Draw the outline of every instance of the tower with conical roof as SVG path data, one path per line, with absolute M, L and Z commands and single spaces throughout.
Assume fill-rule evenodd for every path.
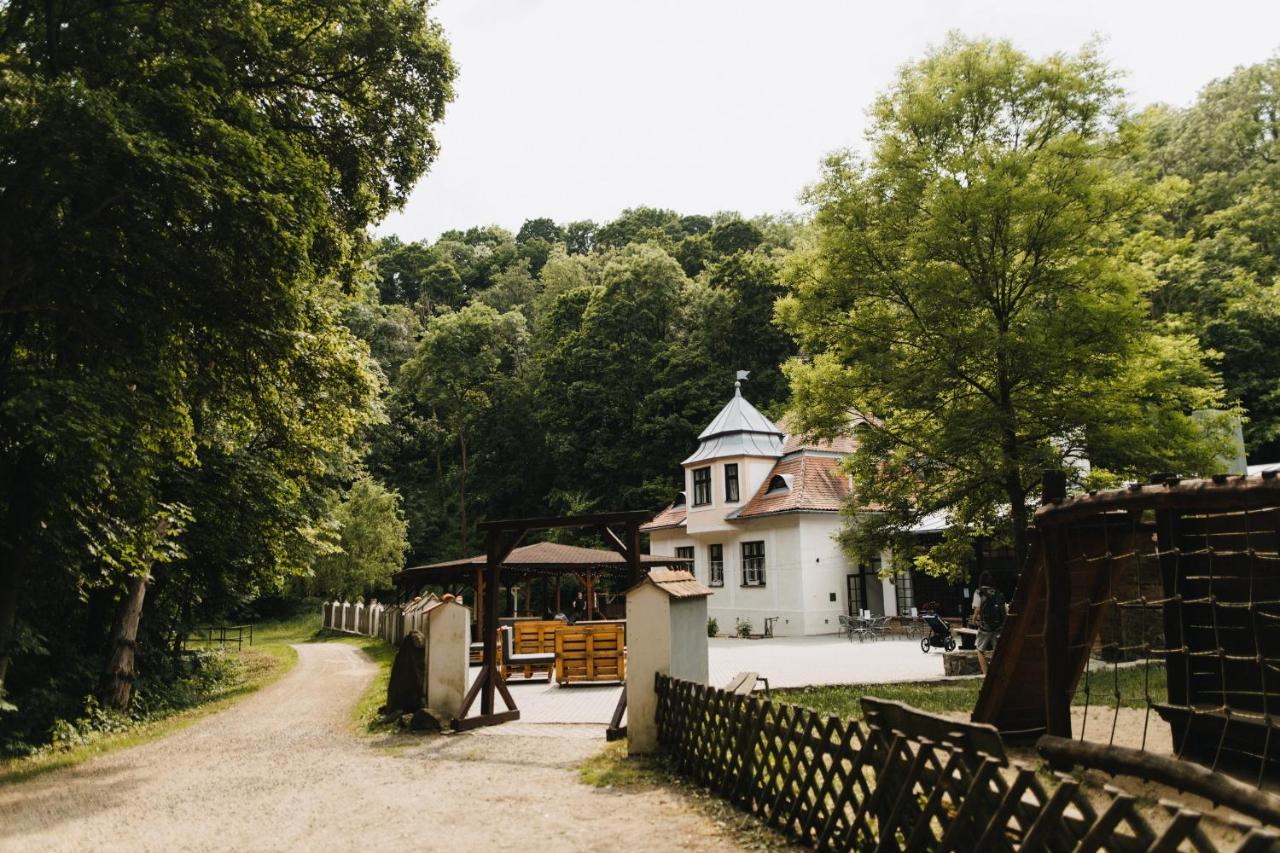
M 682 464 L 685 470 L 687 528 L 691 534 L 727 528 L 726 517 L 738 509 L 758 488 L 783 452 L 784 432 L 743 396 L 741 385 L 746 372 L 740 372 L 734 387 L 734 395 L 699 436 L 699 446 Z
M 697 450 L 682 463 L 687 466 L 694 463 L 732 456 L 754 456 L 776 458 L 782 455 L 784 433 L 777 426 L 754 407 L 741 393 L 741 379 L 734 385 L 734 395 L 713 420 L 698 436 L 700 444 Z

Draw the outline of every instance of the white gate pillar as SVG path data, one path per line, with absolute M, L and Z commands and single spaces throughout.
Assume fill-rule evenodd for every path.
M 707 621 L 707 599 L 713 591 L 701 584 L 688 571 L 655 569 L 626 594 L 627 636 L 627 671 L 626 680 L 628 752 L 633 755 L 653 752 L 658 746 L 656 715 L 658 701 L 654 676 L 659 673 L 681 680 L 706 685 L 709 680 Z

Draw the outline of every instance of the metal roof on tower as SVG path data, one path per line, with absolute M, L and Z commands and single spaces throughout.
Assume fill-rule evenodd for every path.
M 740 382 L 735 382 L 735 394 L 699 436 L 700 444 L 695 452 L 681 464 L 688 464 L 709 459 L 731 456 L 750 456 L 777 457 L 782 455 L 784 434 L 780 428 L 761 413 L 741 395 Z

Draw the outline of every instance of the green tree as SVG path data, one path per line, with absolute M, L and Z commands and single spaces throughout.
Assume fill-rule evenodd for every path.
M 534 239 L 539 239 L 550 245 L 565 241 L 565 231 L 550 218 L 542 217 L 527 220 L 523 223 L 516 236 L 516 242 L 522 244 Z
M 817 208 L 811 244 L 790 268 L 791 293 L 779 305 L 779 316 L 809 357 L 788 364 L 800 429 L 830 434 L 849 429 L 851 411 L 866 414 L 861 444 L 850 465 L 858 502 L 881 505 L 883 512 L 863 516 L 852 531 L 852 545 L 861 549 L 893 542 L 901 559 L 910 556 L 908 529 L 926 513 L 947 509 L 955 543 L 966 530 L 990 529 L 1004 516 L 1018 558 L 1025 556 L 1030 493 L 1045 468 L 1064 466 L 1080 454 L 1114 474 L 1144 475 L 1157 470 L 1203 472 L 1221 449 L 1191 417 L 1193 410 L 1217 405 L 1221 392 L 1193 337 L 1154 327 L 1143 291 L 1144 275 L 1121 251 L 1128 228 L 1147 200 L 1143 182 L 1115 167 L 1127 153 L 1121 94 L 1093 48 L 1036 62 L 1005 43 L 955 37 L 908 67 L 871 109 L 871 159 L 835 154 L 808 198 Z M 954 552 L 943 547 L 924 562 L 934 572 L 954 569 Z
M 283 410 L 295 387 L 329 395 L 348 421 L 360 421 L 370 401 L 361 347 L 332 318 L 337 289 L 354 277 L 366 227 L 399 203 L 437 154 L 434 127 L 451 95 L 452 66 L 444 39 L 418 0 L 315 0 L 288 4 L 153 2 L 0 5 L 0 145 L 6 153 L 0 165 L 0 254 L 7 271 L 0 296 L 0 684 L 4 686 L 18 635 L 28 649 L 40 646 L 52 622 L 19 602 L 36 597 L 61 601 L 58 630 L 99 590 L 142 604 L 131 588 L 163 561 L 135 556 L 162 552 L 182 529 L 180 545 L 210 518 L 159 527 L 167 506 L 181 511 L 182 479 L 199 464 L 217 429 L 264 446 L 298 421 Z M 328 382 L 329 356 L 358 367 L 354 394 Z M 130 644 L 137 608 L 123 608 L 112 636 Z M 297 475 L 322 481 L 327 467 L 312 457 Z M 163 636 L 173 623 L 151 628 Z
M 696 290 L 673 258 L 657 246 L 642 244 L 625 247 L 603 267 L 600 285 L 564 290 L 542 317 L 535 342 L 539 404 L 536 416 L 546 432 L 547 450 L 556 465 L 560 492 L 587 497 L 604 508 L 649 506 L 670 498 L 679 463 L 693 438 L 724 400 L 704 384 L 719 377 L 721 389 L 731 388 L 732 367 L 709 365 L 704 354 L 688 343 L 692 305 L 700 303 Z
M 312 583 L 314 591 L 324 597 L 350 598 L 389 587 L 391 575 L 402 568 L 407 547 L 407 525 L 400 510 L 400 496 L 370 477 L 365 476 L 356 480 L 333 512 L 331 522 L 337 550 L 321 557 L 316 561 Z
M 665 247 L 684 236 L 681 229 L 681 218 L 675 211 L 648 207 L 625 209 L 618 218 L 601 227 L 595 235 L 595 244 L 602 247 L 619 248 L 635 243 L 653 242 Z
M 1180 315 L 1206 346 L 1222 354 L 1221 369 L 1229 396 L 1241 402 L 1249 417 L 1244 426 L 1249 449 L 1266 462 L 1280 453 L 1280 351 L 1268 344 L 1280 335 L 1280 57 L 1243 68 L 1206 86 L 1194 104 L 1184 110 L 1153 108 L 1141 116 L 1146 144 L 1137 160 L 1142 174 L 1167 189 L 1159 215 L 1147 217 L 1134 241 L 1133 254 L 1156 278 L 1152 296 L 1156 316 Z
M 591 219 L 572 222 L 565 226 L 565 243 L 567 251 L 572 254 L 582 255 L 591 253 L 595 249 L 598 226 Z
M 406 244 L 394 236 L 383 239 L 376 244 L 372 258 L 381 303 L 385 305 L 398 304 L 420 307 L 427 316 L 438 307 L 458 307 L 466 300 L 462 278 L 450 256 L 420 241 Z
M 414 356 L 402 367 L 400 389 L 424 407 L 428 425 L 445 442 L 456 448 L 458 463 L 456 499 L 460 551 L 468 553 L 470 522 L 468 515 L 470 466 L 473 439 L 482 429 L 484 420 L 494 415 L 495 404 L 502 402 L 503 386 L 525 356 L 528 338 L 525 318 L 517 311 L 500 314 L 488 305 L 474 303 L 456 311 L 439 315 L 429 320 Z M 505 411 L 497 413 L 503 418 L 513 417 L 515 413 Z

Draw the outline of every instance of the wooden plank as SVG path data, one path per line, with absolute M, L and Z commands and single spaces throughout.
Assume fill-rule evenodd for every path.
M 1069 654 L 1069 631 L 1071 592 L 1071 581 L 1067 571 L 1066 539 L 1061 529 L 1056 527 L 1046 531 L 1043 570 L 1045 574 L 1045 589 L 1043 654 L 1045 671 L 1045 727 L 1048 734 L 1071 737 Z

